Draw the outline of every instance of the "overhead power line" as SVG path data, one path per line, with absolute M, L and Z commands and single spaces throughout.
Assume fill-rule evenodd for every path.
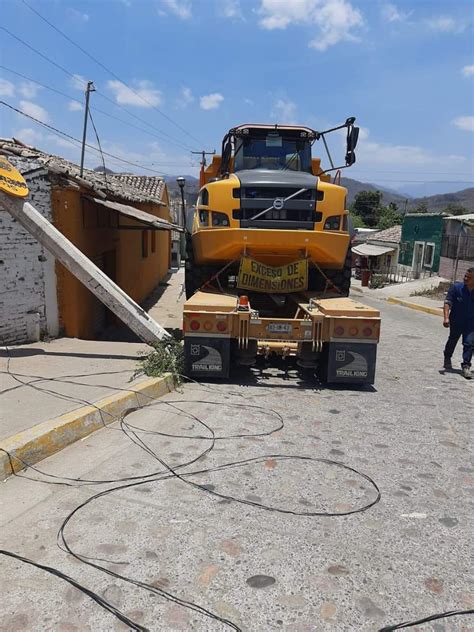
M 155 133 L 144 129 L 138 126 L 99 108 L 90 106 L 92 110 L 132 128 L 154 137 L 166 143 L 177 146 L 178 146 L 186 151 L 190 148 L 177 141 L 171 141 Z M 0 68 L 9 72 L 41 87 L 79 104 L 83 106 L 82 101 L 57 89 L 47 85 L 3 65 L 0 65 Z M 105 96 L 96 91 L 98 95 L 103 97 Z
M 99 60 L 81 46 L 55 25 L 46 18 L 38 11 L 26 2 L 26 0 L 22 0 L 23 4 L 34 13 L 42 20 L 65 39 L 117 80 L 119 81 L 135 94 L 135 95 L 146 103 L 177 128 L 201 145 L 203 143 L 199 140 L 172 118 L 163 112 L 156 106 L 148 100 L 141 94 L 128 85 L 126 82 Z
M 172 136 L 142 118 L 131 112 L 128 109 L 117 103 L 106 95 L 97 90 L 97 95 L 109 102 L 115 107 L 119 108 L 140 122 L 172 140 L 175 144 L 179 145 L 186 150 L 191 150 L 194 148 L 186 145 Z M 68 70 L 15 34 L 0 24 L 0 28 L 13 38 L 42 58 L 60 70 L 75 81 L 77 80 L 77 75 Z
M 71 135 L 48 124 L 41 121 L 40 120 L 5 102 L 0 100 L 0 105 L 3 105 L 14 111 L 35 122 L 45 128 L 63 137 L 81 145 L 81 141 Z M 171 174 L 157 171 L 131 161 L 129 161 L 120 157 L 105 151 L 101 152 L 100 149 L 87 143 L 84 145 L 92 150 L 119 161 L 119 162 L 133 166 L 156 174 L 162 176 L 170 176 Z

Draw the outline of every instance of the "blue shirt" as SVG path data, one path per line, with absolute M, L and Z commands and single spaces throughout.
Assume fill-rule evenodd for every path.
M 470 291 L 466 285 L 462 282 L 457 282 L 450 287 L 445 300 L 445 303 L 449 304 L 451 308 L 450 315 L 450 323 L 456 327 L 467 329 L 468 332 L 474 332 L 474 290 Z

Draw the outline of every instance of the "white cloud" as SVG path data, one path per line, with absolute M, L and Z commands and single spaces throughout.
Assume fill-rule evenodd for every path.
M 465 77 L 470 77 L 468 76 L 474 75 L 474 65 L 467 65 L 463 67 L 462 72 Z
M 19 91 L 21 95 L 27 99 L 31 99 L 36 97 L 38 93 L 42 88 L 36 84 L 29 81 L 25 81 L 20 84 Z
M 15 88 L 14 84 L 7 80 L 1 79 L 0 80 L 0 96 L 11 97 L 13 97 L 15 93 Z
M 44 108 L 39 105 L 29 101 L 25 100 L 21 100 L 19 105 L 21 110 L 25 113 L 45 123 L 49 123 L 49 116 L 47 112 Z
M 220 93 L 211 93 L 211 94 L 200 97 L 200 107 L 204 110 L 208 110 L 217 109 L 220 105 L 224 98 Z
M 90 18 L 89 14 L 81 12 L 73 8 L 69 8 L 68 11 L 69 16 L 74 20 L 80 23 L 86 23 L 88 22 Z
M 31 128 L 23 128 L 11 134 L 13 137 L 27 144 L 33 145 L 36 142 L 42 140 L 43 136 L 41 133 Z
M 87 84 L 87 80 L 82 76 L 78 74 L 74 74 L 73 76 L 74 77 L 69 80 L 69 85 L 70 83 L 71 87 L 77 90 L 84 92 L 86 88 Z
M 218 0 L 218 7 L 219 13 L 222 17 L 227 18 L 238 18 L 243 19 L 243 16 L 239 1 L 240 0 Z
M 149 80 L 141 80 L 133 82 L 133 90 L 118 80 L 109 80 L 107 83 L 108 88 L 113 92 L 117 103 L 121 105 L 131 105 L 139 107 L 147 108 L 159 106 L 162 102 L 162 93 L 154 87 L 154 85 Z
M 254 105 L 254 101 L 253 100 L 248 98 L 244 98 L 244 103 L 247 105 L 249 105 L 253 106 Z
M 162 0 L 162 4 L 171 12 L 181 19 L 190 19 L 192 16 L 192 6 L 190 0 Z
M 82 104 L 77 101 L 69 101 L 68 106 L 68 110 L 71 111 L 81 111 L 84 109 Z
M 261 0 L 261 5 L 258 12 L 261 16 L 260 25 L 267 30 L 284 29 L 291 24 L 300 25 L 314 25 L 318 30 L 317 35 L 311 41 L 309 45 L 317 50 L 322 51 L 342 41 L 359 41 L 352 31 L 364 25 L 363 15 L 346 0 Z
M 404 168 L 412 168 L 415 172 L 418 167 L 439 166 L 439 156 L 419 146 L 411 145 L 393 145 L 368 140 L 370 133 L 367 128 L 360 128 L 359 139 L 359 143 L 356 149 L 357 160 L 356 167 L 360 166 L 366 169 L 373 167 L 376 171 L 382 164 L 389 169 Z M 466 160 L 464 156 L 450 155 L 448 161 L 455 167 Z M 342 140 L 345 148 L 345 136 Z
M 412 12 L 404 12 L 399 9 L 396 5 L 389 3 L 382 5 L 381 10 L 382 17 L 389 22 L 399 22 L 404 21 L 410 16 Z
M 195 97 L 194 97 L 190 88 L 188 87 L 182 87 L 180 94 L 177 101 L 178 107 L 183 108 L 183 109 L 195 101 Z
M 271 112 L 271 116 L 274 118 L 276 123 L 283 124 L 292 124 L 296 122 L 295 119 L 297 107 L 295 103 L 287 99 L 278 99 L 273 105 Z
M 462 130 L 474 132 L 474 116 L 460 116 L 453 119 L 452 123 L 458 128 Z
M 450 16 L 440 15 L 427 20 L 428 27 L 434 31 L 448 33 L 459 33 L 465 30 L 466 24 L 462 22 L 457 20 Z

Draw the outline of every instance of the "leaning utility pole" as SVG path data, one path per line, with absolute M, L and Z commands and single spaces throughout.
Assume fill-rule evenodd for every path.
M 85 110 L 83 132 L 82 147 L 81 152 L 80 173 L 80 177 L 83 177 L 83 172 L 85 152 L 86 137 L 87 131 L 87 126 L 89 114 L 89 104 L 90 92 L 96 91 L 92 81 L 88 81 L 85 92 Z
M 87 257 L 38 211 L 32 204 L 25 200 L 29 192 L 24 178 L 4 157 L 0 155 L 0 208 L 6 210 L 89 290 L 145 342 L 151 345 L 161 340 L 167 340 L 172 337 L 163 327 L 156 322 L 129 296 Z

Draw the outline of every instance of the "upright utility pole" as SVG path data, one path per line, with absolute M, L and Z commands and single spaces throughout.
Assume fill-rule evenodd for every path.
M 212 156 L 216 154 L 215 148 L 212 152 L 208 152 L 204 150 L 198 151 L 191 151 L 192 154 L 201 155 L 201 159 L 200 164 L 202 168 L 206 167 L 206 155 L 208 155 Z
M 204 172 L 206 165 L 206 155 L 215 155 L 216 151 L 216 150 L 211 151 L 213 152 L 207 152 L 204 150 L 200 150 L 202 151 L 191 151 L 192 155 L 193 154 L 201 155 L 200 167 L 200 187 L 202 187 L 205 183 L 205 177 Z
M 85 110 L 83 131 L 82 148 L 81 153 L 80 172 L 80 176 L 83 177 L 83 172 L 85 152 L 85 148 L 87 131 L 87 126 L 89 114 L 89 104 L 90 92 L 96 91 L 92 81 L 88 81 L 85 92 Z

